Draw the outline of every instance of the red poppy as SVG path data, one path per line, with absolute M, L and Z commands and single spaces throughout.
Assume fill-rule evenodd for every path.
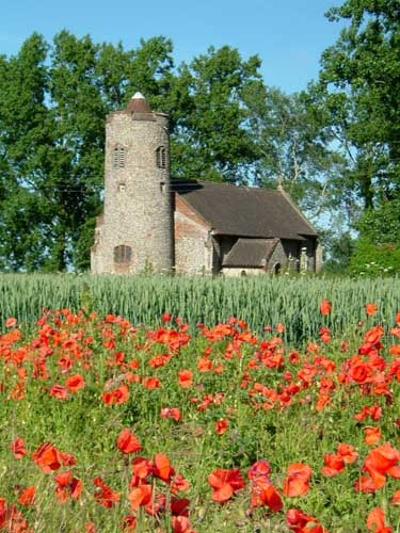
M 352 464 L 357 461 L 358 457 L 358 453 L 352 445 L 344 444 L 340 444 L 338 447 L 338 454 L 341 455 L 346 465 L 347 464 Z
M 182 417 L 181 412 L 179 408 L 163 408 L 161 411 L 161 415 L 160 413 L 161 418 L 168 419 L 172 419 L 176 421 L 177 422 L 181 421 Z
M 50 391 L 50 395 L 59 400 L 64 400 L 68 399 L 69 395 L 68 391 L 64 386 L 57 384 L 52 387 Z
M 32 456 L 32 460 L 41 468 L 44 473 L 51 473 L 61 467 L 63 463 L 62 456 L 59 450 L 50 443 L 46 443 L 41 446 L 38 449 Z
M 373 450 L 365 460 L 364 471 L 366 471 L 368 475 L 363 477 L 355 484 L 356 492 L 373 493 L 383 488 L 386 483 L 386 476 L 390 476 L 400 480 L 400 468 L 399 464 L 400 460 L 400 453 L 388 443 L 382 446 Z
M 178 373 L 179 380 L 179 384 L 182 388 L 187 389 L 192 387 L 193 383 L 193 372 L 188 370 L 183 370 Z
M 376 304 L 366 304 L 365 308 L 366 310 L 366 314 L 369 316 L 373 316 L 377 314 L 378 310 L 378 305 Z
M 17 323 L 17 319 L 13 317 L 11 317 L 6 320 L 5 325 L 6 328 L 12 328 L 16 327 Z
M 365 443 L 370 446 L 373 446 L 378 443 L 381 439 L 382 435 L 381 429 L 378 427 L 366 427 L 365 429 L 364 427 L 365 439 Z
M 170 482 L 175 473 L 174 469 L 171 465 L 169 458 L 164 454 L 159 454 L 155 455 L 154 464 L 154 470 L 153 475 L 168 483 Z
M 135 512 L 141 507 L 146 505 L 151 502 L 152 496 L 152 486 L 147 484 L 143 484 L 139 486 L 132 489 L 128 497 L 133 511 Z
M 85 381 L 83 377 L 79 374 L 67 378 L 69 379 L 66 381 L 66 385 L 70 392 L 72 393 L 76 393 L 78 392 L 85 387 Z
M 328 533 L 328 531 L 321 525 L 317 519 L 302 512 L 302 511 L 295 509 L 290 509 L 287 513 L 287 524 L 290 530 L 296 533 Z
M 157 389 L 161 387 L 161 383 L 159 379 L 154 377 L 148 377 L 150 378 L 145 378 L 143 381 L 143 385 L 146 389 L 151 390 Z
M 288 497 L 292 497 L 305 496 L 309 492 L 310 488 L 310 482 L 313 472 L 310 466 L 304 464 L 298 463 L 300 464 L 293 464 L 288 467 L 288 475 L 284 483 L 284 495 Z
M 168 323 L 172 321 L 172 315 L 169 313 L 164 313 L 162 316 L 162 322 L 164 323 Z
M 120 502 L 120 495 L 112 490 L 99 476 L 93 482 L 97 489 L 95 493 L 95 498 L 98 503 L 102 506 L 106 508 L 111 508 Z
M 321 302 L 320 309 L 321 315 L 326 316 L 330 315 L 332 310 L 332 305 L 330 301 L 326 299 L 325 299 Z
M 217 469 L 208 477 L 208 481 L 213 490 L 212 500 L 219 503 L 223 503 L 229 500 L 232 496 L 245 487 L 245 482 L 239 469 L 227 470 L 221 469 Z
M 176 533 L 197 533 L 192 528 L 192 526 L 188 517 L 184 516 L 173 516 L 172 521 L 173 532 Z
M 263 459 L 261 459 L 252 465 L 248 473 L 248 478 L 253 481 L 260 479 L 267 481 L 271 481 L 269 477 L 272 471 L 271 466 L 269 462 Z
M 392 533 L 393 529 L 387 525 L 386 520 L 385 512 L 382 508 L 376 507 L 378 508 L 373 509 L 368 516 L 367 521 L 367 526 L 368 530 L 377 533 Z
M 345 470 L 345 463 L 343 457 L 339 455 L 329 454 L 324 457 L 324 462 L 325 466 L 321 469 L 324 476 L 331 477 L 336 476 Z
M 266 506 L 270 508 L 273 512 L 280 512 L 283 508 L 283 502 L 281 497 L 279 493 L 275 487 L 270 482 L 265 480 L 259 477 L 252 485 L 251 500 L 251 507 L 255 508 L 256 507 Z
M 216 433 L 219 435 L 223 435 L 228 430 L 229 426 L 229 420 L 225 419 L 222 419 L 216 422 Z
M 27 455 L 27 453 L 24 440 L 21 438 L 17 438 L 12 444 L 11 448 L 14 455 L 15 459 L 19 460 L 23 458 L 23 457 Z
M 173 478 L 170 485 L 171 491 L 173 494 L 177 494 L 181 492 L 184 492 L 190 489 L 190 483 L 180 474 L 176 474 Z
M 399 490 L 395 492 L 391 500 L 391 504 L 394 505 L 399 506 L 400 504 L 400 490 Z
M 103 395 L 103 402 L 107 405 L 121 405 L 125 403 L 129 400 L 130 395 L 128 386 L 124 384 L 118 388 L 111 391 L 105 392 Z
M 20 495 L 18 501 L 21 505 L 26 506 L 31 506 L 35 503 L 36 493 L 37 495 L 37 490 L 35 486 L 31 486 L 23 490 Z
M 57 485 L 56 490 L 56 496 L 61 503 L 65 503 L 71 498 L 77 501 L 81 496 L 83 489 L 83 485 L 82 481 L 74 477 L 72 471 L 68 471 L 63 473 L 56 476 L 55 479 Z
M 134 515 L 129 515 L 124 518 L 123 525 L 123 532 L 128 533 L 135 532 L 137 527 L 137 519 Z
M 131 482 L 130 487 L 138 486 L 140 484 L 145 480 L 151 475 L 152 475 L 154 470 L 154 466 L 152 462 L 142 457 L 137 457 L 139 458 L 134 459 L 132 466 L 133 476 L 134 476 Z
M 128 429 L 124 429 L 118 437 L 117 442 L 117 446 L 120 451 L 125 454 L 129 454 L 136 453 L 142 450 L 141 444 L 139 440 L 134 433 L 133 433 Z

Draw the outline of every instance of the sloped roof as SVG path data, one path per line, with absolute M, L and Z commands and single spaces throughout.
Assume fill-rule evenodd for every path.
M 265 238 L 274 238 L 302 240 L 306 237 L 314 237 L 318 235 L 314 229 L 306 220 L 284 192 L 275 190 L 241 187 L 229 184 L 197 181 L 187 182 L 172 181 L 172 190 L 176 191 L 187 202 L 210 224 L 216 234 L 235 235 L 242 237 Z
M 227 255 L 225 257 L 223 261 L 223 267 L 265 267 L 267 264 L 279 240 L 280 239 L 257 239 L 239 238 Z

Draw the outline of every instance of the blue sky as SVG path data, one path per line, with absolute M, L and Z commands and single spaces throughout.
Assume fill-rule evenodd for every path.
M 262 72 L 266 83 L 290 92 L 303 89 L 311 79 L 315 79 L 318 74 L 320 57 L 323 50 L 335 42 L 342 26 L 328 21 L 324 15 L 328 8 L 343 3 L 339 0 L 122 0 L 115 1 L 95 0 L 1 0 L 0 39 L 0 54 L 15 54 L 25 39 L 34 31 L 40 32 L 49 40 L 64 27 L 79 37 L 89 33 L 96 42 L 122 42 L 126 48 L 137 47 L 141 38 L 163 35 L 172 39 L 175 50 L 174 57 L 178 63 L 205 52 L 210 45 L 217 47 L 227 44 L 239 49 L 244 58 L 257 53 L 263 61 Z

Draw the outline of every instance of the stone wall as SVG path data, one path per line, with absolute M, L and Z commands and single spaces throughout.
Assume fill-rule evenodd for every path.
M 122 273 L 129 274 L 143 271 L 170 272 L 173 266 L 173 214 L 170 188 L 168 119 L 166 115 L 157 113 L 131 113 L 126 110 L 109 115 L 106 126 L 105 199 L 103 216 L 97 227 L 95 244 L 92 250 L 92 273 Z M 131 246 L 132 253 L 130 263 L 117 264 L 114 260 L 114 248 L 119 245 Z M 158 168 L 156 152 L 161 145 L 165 148 L 166 160 L 165 168 Z M 117 146 L 124 149 L 124 163 L 121 167 L 115 166 L 114 151 Z

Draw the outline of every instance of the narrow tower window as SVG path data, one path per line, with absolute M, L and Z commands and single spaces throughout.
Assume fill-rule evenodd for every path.
M 113 168 L 117 169 L 120 168 L 124 168 L 125 166 L 125 148 L 121 146 L 116 146 L 113 151 Z
M 128 264 L 131 262 L 132 254 L 132 250 L 130 246 L 124 245 L 119 245 L 114 248 L 114 262 L 118 264 Z
M 156 153 L 156 157 L 157 167 L 160 168 L 165 169 L 166 167 L 166 150 L 164 146 L 161 146 L 157 148 Z

